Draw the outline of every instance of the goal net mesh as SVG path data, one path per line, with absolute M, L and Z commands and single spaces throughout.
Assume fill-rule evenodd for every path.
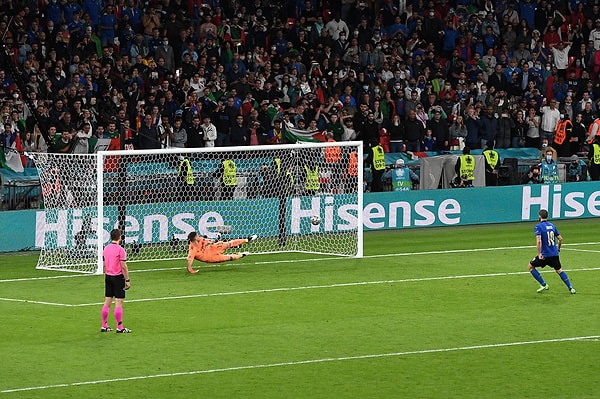
M 109 241 L 112 228 L 122 228 L 129 261 L 181 259 L 187 256 L 187 236 L 192 230 L 209 237 L 227 240 L 257 234 L 259 238 L 243 248 L 251 253 L 303 252 L 348 256 L 362 256 L 362 217 L 358 211 L 362 205 L 362 163 L 349 173 L 350 158 L 362 159 L 362 148 L 359 143 L 346 143 L 232 147 L 193 150 L 175 149 L 148 151 L 114 151 L 88 155 L 70 154 L 31 154 L 38 169 L 45 207 L 36 216 L 36 246 L 41 249 L 37 268 L 93 273 L 101 273 L 101 250 Z M 322 221 L 316 225 L 311 223 L 312 216 L 319 216 Z

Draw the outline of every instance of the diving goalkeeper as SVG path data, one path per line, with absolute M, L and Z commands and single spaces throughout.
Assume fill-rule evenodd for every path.
M 237 247 L 257 239 L 257 235 L 252 235 L 247 238 L 227 241 L 215 240 L 201 236 L 195 231 L 188 234 L 189 250 L 187 261 L 187 271 L 192 274 L 198 273 L 192 267 L 194 259 L 200 261 L 207 263 L 218 263 L 240 259 L 248 254 L 247 252 L 241 252 L 230 254 L 223 254 L 226 250 L 233 247 Z

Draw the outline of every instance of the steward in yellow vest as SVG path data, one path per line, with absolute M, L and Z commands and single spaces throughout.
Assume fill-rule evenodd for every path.
M 371 170 L 372 179 L 371 184 L 371 192 L 379 192 L 383 191 L 382 178 L 384 172 L 386 168 L 385 157 L 384 149 L 379 143 L 377 139 L 372 139 L 371 144 L 370 142 L 371 147 L 370 151 L 364 165 L 370 166 Z
M 482 153 L 485 159 L 485 170 L 486 186 L 498 186 L 498 170 L 500 166 L 500 158 L 498 153 L 494 149 L 494 141 L 487 141 L 485 150 Z
M 221 200 L 229 200 L 233 199 L 234 193 L 237 186 L 237 168 L 236 164 L 233 160 L 227 159 L 223 160 L 217 174 L 220 174 L 222 193 Z
M 470 147 L 466 146 L 463 150 L 463 155 L 459 157 L 456 163 L 455 167 L 455 171 L 457 174 L 457 178 L 463 182 L 460 186 L 468 187 L 472 187 L 473 182 L 474 178 L 475 164 L 475 159 L 470 153 Z
M 320 190 L 319 170 L 318 165 L 311 165 L 304 165 L 305 173 L 305 191 L 309 194 L 314 193 Z
M 600 136 L 595 136 L 593 143 L 590 148 L 590 150 L 588 153 L 588 157 L 590 161 L 589 164 L 589 172 L 591 180 L 596 181 L 600 180 Z

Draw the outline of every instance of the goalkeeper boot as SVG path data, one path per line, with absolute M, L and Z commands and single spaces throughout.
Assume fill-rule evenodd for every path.
M 541 287 L 537 289 L 537 293 L 541 293 L 546 290 L 549 290 L 549 285 L 547 284 L 543 286 L 539 286 Z
M 102 327 L 100 331 L 101 332 L 109 332 L 113 331 L 112 328 L 107 326 L 108 327 Z
M 250 235 L 247 239 L 248 239 L 248 243 L 249 242 L 255 241 L 258 237 L 255 233 L 254 235 Z
M 249 255 L 249 252 L 242 252 L 241 255 L 243 257 L 245 257 Z
M 123 328 L 121 329 L 117 329 L 116 333 L 131 333 L 133 332 L 129 329 L 127 328 Z

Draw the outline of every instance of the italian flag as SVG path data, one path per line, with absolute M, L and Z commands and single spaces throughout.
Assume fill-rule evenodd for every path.
M 23 166 L 26 161 L 25 157 L 20 155 L 23 151 L 23 150 L 19 135 L 17 133 L 15 141 L 10 147 L 6 149 L 0 146 L 0 167 L 14 171 L 19 173 L 25 171 Z
M 312 131 L 293 128 L 288 127 L 284 125 L 283 129 L 286 138 L 290 143 L 305 142 L 326 142 L 325 132 L 317 130 Z

